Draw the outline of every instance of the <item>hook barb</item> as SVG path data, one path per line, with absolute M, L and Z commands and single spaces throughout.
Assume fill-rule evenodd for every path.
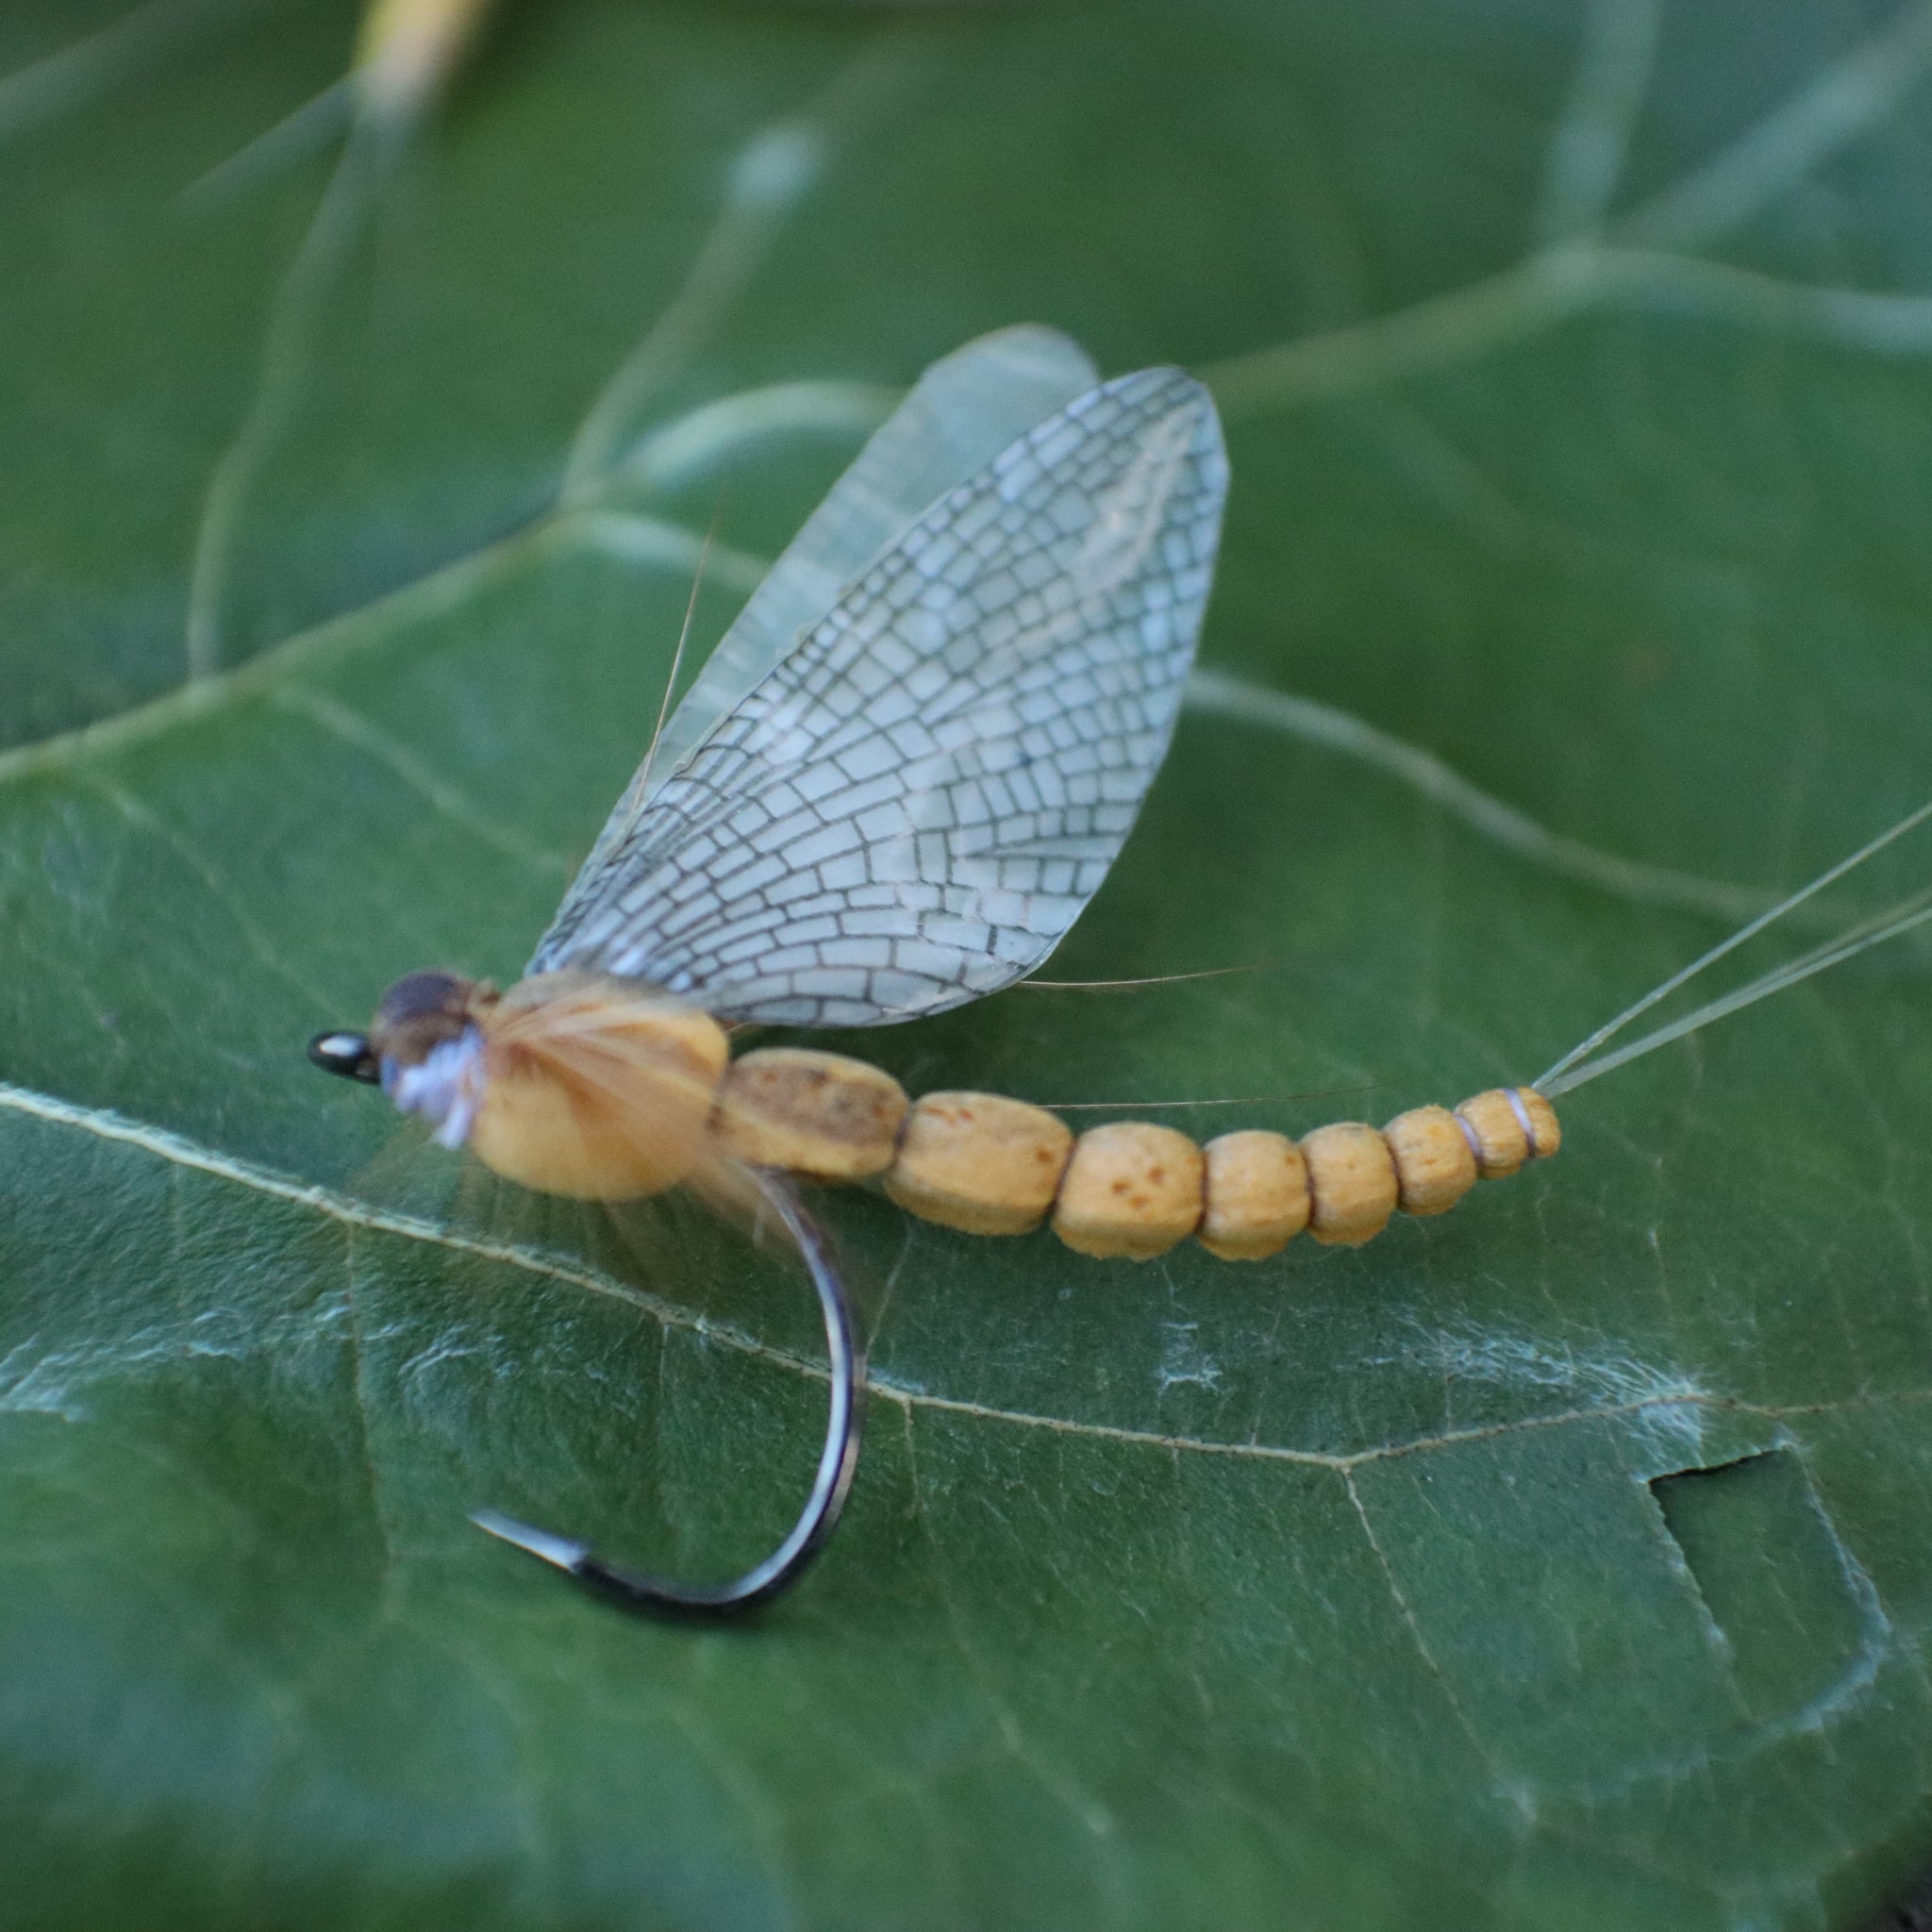
M 866 1366 L 843 1281 L 824 1236 L 783 1180 L 768 1171 L 754 1173 L 761 1192 L 794 1241 L 819 1297 L 830 1365 L 830 1395 L 826 1434 L 811 1492 L 793 1528 L 771 1555 L 735 1579 L 717 1585 L 689 1584 L 606 1562 L 588 1542 L 526 1524 L 491 1509 L 474 1511 L 470 1520 L 486 1532 L 523 1550 L 572 1576 L 597 1595 L 635 1612 L 686 1621 L 724 1621 L 768 1604 L 793 1583 L 824 1546 L 837 1524 L 856 1470 L 860 1444 Z

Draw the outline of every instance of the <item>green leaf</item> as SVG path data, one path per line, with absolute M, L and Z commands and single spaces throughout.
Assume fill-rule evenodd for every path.
M 629 1622 L 471 1529 L 465 1511 L 493 1505 L 693 1574 L 758 1556 L 791 1520 L 823 1427 L 809 1296 L 683 1208 L 610 1224 L 486 1187 L 300 1054 L 406 969 L 440 962 L 512 977 L 649 735 L 705 529 L 719 518 L 694 634 L 708 643 L 899 387 L 968 336 L 1027 318 L 1069 329 L 1110 373 L 1166 358 L 1202 369 L 1224 402 L 1236 485 L 1202 688 L 1127 855 L 1052 969 L 1069 980 L 1254 968 L 1132 992 L 1026 991 L 851 1041 L 918 1089 L 966 1083 L 1059 1104 L 1241 1098 L 1182 1122 L 1305 1127 L 1524 1079 L 1759 906 L 1921 802 L 1927 783 L 1932 409 L 1932 5 L 1534 0 L 905 8 L 600 4 L 510 8 L 442 106 L 392 145 L 329 132 L 326 112 L 191 187 L 341 74 L 353 24 L 340 8 L 22 3 L 0 21 L 0 1814 L 8 1924 L 328 1926 L 1854 1926 L 1927 1847 L 1932 1587 L 1932 1058 L 1924 951 L 1877 953 L 1576 1093 L 1560 1159 L 1351 1253 L 1298 1241 L 1268 1264 L 1085 1262 L 1052 1241 L 956 1238 L 858 1191 L 824 1199 L 874 1321 L 870 1441 L 845 1527 L 806 1583 L 754 1627 L 713 1634 Z M 1923 842 L 1856 875 L 1839 911 L 1880 906 L 1924 875 Z

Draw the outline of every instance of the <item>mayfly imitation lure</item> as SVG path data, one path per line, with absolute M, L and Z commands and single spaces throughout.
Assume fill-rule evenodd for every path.
M 1108 874 L 1168 748 L 1211 585 L 1228 471 L 1209 394 L 1180 370 L 1154 368 L 1105 382 L 1074 342 L 1048 329 L 1020 326 L 975 341 L 932 367 L 871 441 L 758 588 L 652 744 L 517 984 L 506 993 L 446 972 L 413 973 L 390 987 L 367 1033 L 325 1032 L 308 1050 L 324 1069 L 371 1082 L 500 1175 L 543 1193 L 616 1202 L 685 1187 L 737 1213 L 774 1215 L 795 1242 L 817 1289 L 831 1363 L 830 1420 L 810 1498 L 791 1532 L 765 1561 L 723 1586 L 688 1585 L 607 1564 L 587 1544 L 480 1511 L 475 1521 L 631 1607 L 704 1615 L 748 1609 L 791 1583 L 831 1533 L 857 1464 L 865 1362 L 838 1268 L 789 1181 L 878 1181 L 911 1213 L 970 1234 L 1021 1235 L 1050 1222 L 1064 1243 L 1088 1256 L 1151 1258 L 1189 1237 L 1224 1259 L 1263 1259 L 1305 1230 L 1322 1243 L 1360 1244 L 1395 1213 L 1441 1214 L 1481 1178 L 1505 1177 L 1560 1145 L 1551 1097 L 1652 1042 L 1578 1065 L 1687 972 L 1587 1041 L 1536 1084 L 1304 1135 L 1236 1130 L 1201 1146 L 1168 1126 L 1116 1121 L 1075 1136 L 1055 1113 L 1008 1097 L 958 1091 L 909 1098 L 890 1074 L 846 1056 L 781 1046 L 732 1054 L 727 1026 L 861 1026 L 935 1014 L 1018 982 L 1047 958 Z M 1844 956 L 1823 949 L 1786 979 Z

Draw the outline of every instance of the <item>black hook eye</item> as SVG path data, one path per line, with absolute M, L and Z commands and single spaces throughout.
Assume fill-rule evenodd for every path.
M 338 1075 L 374 1084 L 380 1081 L 380 1070 L 365 1035 L 349 1031 L 330 1029 L 318 1034 L 308 1043 L 308 1057 L 314 1065 Z

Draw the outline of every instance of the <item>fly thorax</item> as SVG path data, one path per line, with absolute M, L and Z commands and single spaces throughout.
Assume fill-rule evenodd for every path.
M 500 1175 L 541 1191 L 592 1199 L 624 1199 L 657 1193 L 686 1181 L 702 1162 L 717 1156 L 710 1133 L 715 1098 L 730 1049 L 723 1029 L 711 1016 L 640 981 L 567 969 L 525 979 L 478 1015 L 486 1076 L 467 1138 L 471 1152 Z

